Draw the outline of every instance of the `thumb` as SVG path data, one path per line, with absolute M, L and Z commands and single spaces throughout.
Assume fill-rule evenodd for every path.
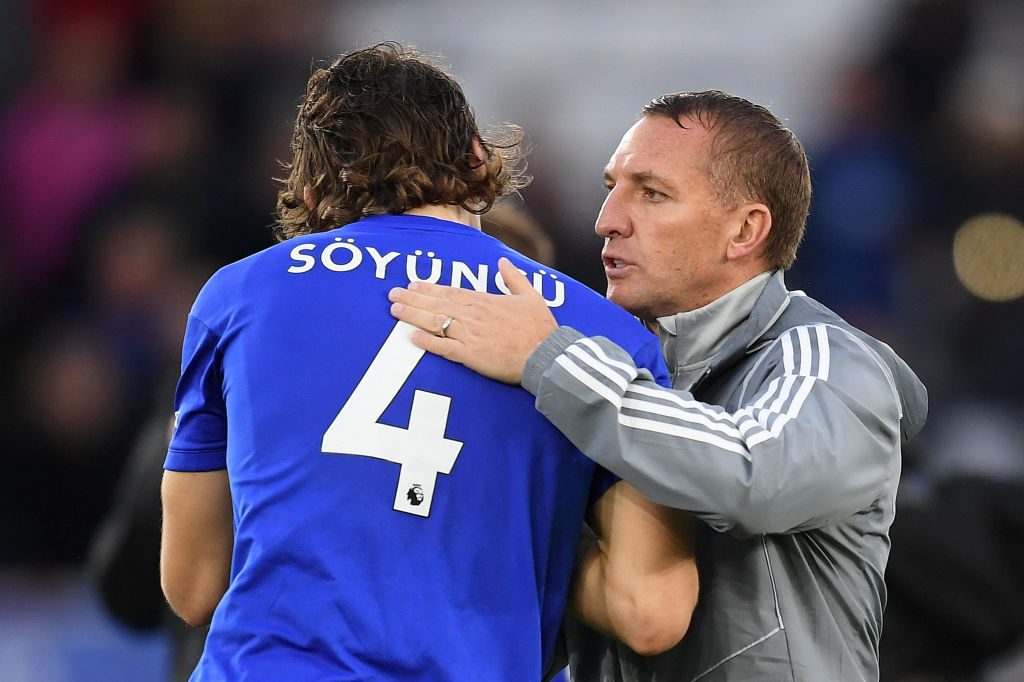
M 507 288 L 512 295 L 523 295 L 536 292 L 527 277 L 520 272 L 506 257 L 499 258 L 498 267 Z

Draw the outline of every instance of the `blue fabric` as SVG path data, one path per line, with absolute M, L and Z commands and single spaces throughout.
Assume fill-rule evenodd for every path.
M 418 277 L 496 292 L 497 258 L 507 255 L 543 291 L 560 323 L 612 338 L 667 386 L 658 340 L 630 316 L 583 285 L 511 251 L 495 239 L 462 225 L 423 216 L 373 216 L 330 232 L 291 239 L 218 271 L 199 295 L 189 319 L 176 402 L 177 425 L 164 467 L 181 471 L 228 470 L 234 510 L 235 541 L 230 588 L 215 612 L 207 648 L 192 680 L 540 680 L 561 621 L 578 534 L 586 508 L 617 479 L 582 455 L 534 409 L 532 397 L 525 390 L 485 379 L 459 365 L 429 354 L 419 357 L 389 312 L 388 290 Z

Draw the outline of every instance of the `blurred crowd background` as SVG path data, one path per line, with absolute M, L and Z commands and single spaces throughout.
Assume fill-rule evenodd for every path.
M 169 680 L 177 640 L 149 610 L 161 604 L 131 580 L 102 574 L 118 511 L 153 516 L 158 501 L 138 489 L 142 469 L 158 475 L 186 314 L 199 287 L 217 267 L 269 245 L 279 160 L 288 158 L 291 121 L 313 64 L 352 49 L 392 38 L 440 55 L 464 86 L 482 125 L 511 121 L 525 128 L 533 183 L 515 203 L 520 213 L 548 234 L 548 260 L 601 292 L 605 284 L 592 225 L 603 197 L 602 166 L 646 100 L 668 91 L 719 88 L 768 106 L 803 139 L 811 160 L 815 194 L 806 240 L 788 280 L 896 348 L 930 389 L 930 423 L 905 457 L 888 583 L 890 604 L 883 636 L 883 680 L 1024 680 L 1024 332 L 1024 7 L 1019 0 L 860 0 L 748 2 L 525 0 L 500 5 L 463 0 L 348 2 L 261 0 L 35 0 L 0 3 L 0 331 L 0 677 L 8 681 Z

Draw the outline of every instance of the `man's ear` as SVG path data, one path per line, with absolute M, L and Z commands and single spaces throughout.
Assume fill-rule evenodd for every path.
M 471 142 L 471 152 L 475 158 L 474 169 L 474 175 L 479 179 L 485 177 L 487 171 L 486 164 L 486 156 L 479 138 L 474 137 Z
M 762 251 L 772 225 L 772 218 L 769 209 L 763 203 L 745 204 L 737 209 L 735 215 L 737 228 L 728 243 L 726 256 L 728 260 L 734 261 Z
M 313 211 L 316 205 L 316 198 L 314 192 L 310 186 L 306 185 L 303 190 L 303 201 L 309 210 Z

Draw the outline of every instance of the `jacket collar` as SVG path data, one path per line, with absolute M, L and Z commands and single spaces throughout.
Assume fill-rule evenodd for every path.
M 689 387 L 702 377 L 707 367 L 718 358 L 722 351 L 748 323 L 764 296 L 764 291 L 774 279 L 771 272 L 765 272 L 755 277 L 702 308 L 677 314 L 659 319 L 659 339 L 676 388 L 684 389 Z
M 740 324 L 722 346 L 711 362 L 705 376 L 718 369 L 731 365 L 744 355 L 754 352 L 764 345 L 774 340 L 773 336 L 769 333 L 790 304 L 793 295 L 803 295 L 803 292 L 791 292 L 786 289 L 783 270 L 775 270 L 762 291 L 747 319 Z
M 786 289 L 783 270 L 775 270 L 770 273 L 768 278 L 745 318 L 739 321 L 719 344 L 718 349 L 707 362 L 702 372 L 688 381 L 688 386 L 676 386 L 696 391 L 699 384 L 715 373 L 732 365 L 746 355 L 754 352 L 774 340 L 773 328 L 786 310 L 794 296 L 804 296 L 803 292 L 791 292 Z

